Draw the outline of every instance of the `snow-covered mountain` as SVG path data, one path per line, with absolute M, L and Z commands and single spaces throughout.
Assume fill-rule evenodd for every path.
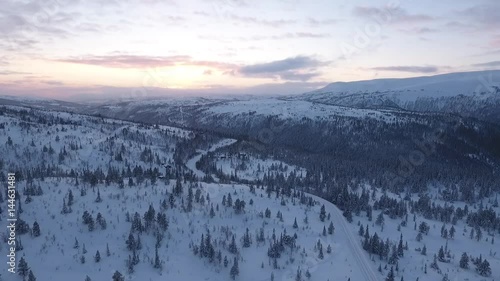
M 439 113 L 421 113 L 384 109 L 361 109 L 310 102 L 274 99 L 242 100 L 196 100 L 125 102 L 97 107 L 74 107 L 86 114 L 40 109 L 46 101 L 33 101 L 37 106 L 12 105 L 15 101 L 0 106 L 0 179 L 7 183 L 7 173 L 15 173 L 16 207 L 15 250 L 7 246 L 11 232 L 0 232 L 0 254 L 5 257 L 15 251 L 15 273 L 0 271 L 0 280 L 121 280 L 240 280 L 313 281 L 336 280 L 398 280 L 497 280 L 500 275 L 500 265 L 495 244 L 500 230 L 499 184 L 494 169 L 499 167 L 499 131 L 496 125 L 467 118 L 455 118 Z M 7 229 L 10 202 L 5 199 L 7 185 L 0 185 L 0 229 Z M 168 123 L 200 128 L 204 131 L 162 125 Z M 102 117 L 106 115 L 142 122 L 134 122 Z
M 500 122 L 500 70 L 494 71 L 466 72 L 421 77 L 397 79 L 383 79 L 349 82 L 338 82 L 330 84 L 325 87 L 302 95 L 290 96 L 286 99 L 295 100 L 303 100 L 320 103 L 360 108 L 391 108 L 427 112 L 445 112 L 474 117 L 495 122 Z

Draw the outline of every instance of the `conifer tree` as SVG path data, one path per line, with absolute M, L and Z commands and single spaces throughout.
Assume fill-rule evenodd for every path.
M 230 275 L 232 280 L 234 280 L 237 278 L 235 277 L 239 275 L 239 269 L 238 260 L 235 256 L 234 260 L 233 265 L 230 270 Z
M 17 270 L 19 275 L 23 277 L 24 280 L 28 275 L 30 270 L 30 269 L 27 262 L 25 261 L 24 257 L 21 257 L 18 263 L 18 268 Z
M 74 197 L 71 189 L 70 188 L 68 195 L 68 203 L 67 201 L 68 206 L 72 206 L 74 202 Z
M 154 268 L 159 269 L 161 268 L 161 261 L 158 254 L 158 247 L 156 247 L 155 250 L 155 255 Z
M 33 270 L 29 270 L 28 279 L 28 281 L 36 281 L 36 279 L 33 272 L 31 271 Z
M 100 189 L 98 189 L 96 201 L 95 199 L 95 202 L 98 203 L 102 202 L 102 199 L 100 193 Z
M 326 214 L 325 205 L 323 204 L 320 210 L 320 215 L 319 215 L 321 222 L 324 222 L 326 217 Z
M 391 265 L 391 268 L 385 280 L 388 281 L 393 281 L 395 280 L 395 276 L 393 267 Z
M 116 271 L 115 272 L 112 277 L 112 280 L 115 281 L 125 281 L 125 278 L 124 277 L 120 272 Z
M 464 269 L 468 269 L 469 267 L 469 258 L 467 254 L 467 253 L 464 252 L 461 257 L 459 264 L 460 268 Z
M 328 233 L 329 235 L 333 235 L 335 229 L 333 223 L 334 222 L 330 222 L 328 229 Z M 362 228 L 362 224 L 360 227 Z M 361 236 L 363 235 L 361 234 L 360 234 Z
M 477 267 L 476 268 L 477 272 L 482 276 L 487 277 L 491 275 L 491 270 L 489 262 L 485 259 L 482 262 L 478 263 Z
M 98 263 L 100 262 L 101 258 L 100 252 L 97 250 L 95 255 L 94 258 L 95 262 Z
M 32 230 L 32 234 L 35 238 L 36 237 L 40 236 L 40 229 L 39 225 L 37 221 L 36 220 L 33 224 Z

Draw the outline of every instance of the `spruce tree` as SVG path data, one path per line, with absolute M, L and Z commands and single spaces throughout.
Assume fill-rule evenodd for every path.
M 155 250 L 155 255 L 154 268 L 159 269 L 161 268 L 161 261 L 158 254 L 158 247 L 156 247 Z
M 330 222 L 328 229 L 328 234 L 333 235 L 334 233 L 335 228 L 334 227 L 333 222 Z M 360 231 L 362 229 L 362 225 L 359 227 L 361 228 Z M 361 236 L 363 235 L 361 234 L 360 234 Z
M 71 189 L 70 188 L 68 195 L 68 200 L 67 204 L 68 206 L 72 206 L 74 201 L 74 197 Z
M 95 262 L 98 263 L 100 262 L 101 258 L 100 252 L 97 250 L 95 255 L 94 258 Z
M 235 277 L 239 275 L 239 269 L 238 260 L 235 256 L 234 260 L 233 265 L 230 270 L 230 275 L 232 279 L 233 280 L 234 280 L 237 278 Z
M 215 214 L 214 209 L 212 204 L 210 211 L 210 217 L 213 218 L 215 217 Z
M 301 272 L 300 268 L 298 268 L 297 271 L 295 279 L 295 281 L 302 281 L 302 270 Z
M 115 281 L 124 281 L 125 279 L 124 277 L 120 272 L 116 271 L 115 272 L 112 277 L 112 280 Z
M 231 242 L 229 245 L 229 249 L 228 249 L 230 253 L 235 254 L 239 253 L 238 252 L 237 246 L 235 241 L 235 237 L 233 234 Z
M 491 275 L 491 270 L 489 262 L 485 259 L 480 263 L 479 262 L 476 269 L 478 273 L 482 276 L 487 277 Z
M 91 217 L 90 216 L 88 223 L 88 230 L 91 232 L 95 230 L 95 223 L 93 218 Z
M 24 258 L 25 257 L 21 257 L 18 263 L 18 268 L 17 270 L 19 275 L 23 277 L 24 280 L 28 275 L 30 270 L 30 269 L 27 263 Z
M 326 214 L 325 205 L 323 204 L 320 210 L 320 215 L 319 215 L 321 222 L 324 222 L 326 217 Z
M 243 237 L 243 247 L 246 248 L 250 247 L 251 243 L 251 239 L 250 237 L 249 230 L 250 229 L 246 228 L 246 232 Z
M 464 252 L 461 257 L 460 262 L 459 261 L 460 268 L 464 269 L 468 269 L 469 267 L 469 258 L 467 254 L 467 253 Z
M 32 271 L 33 270 L 29 270 L 28 279 L 28 281 L 36 281 L 36 279 Z
M 395 276 L 393 267 L 391 265 L 391 268 L 385 280 L 388 281 L 393 281 L 395 280 Z
M 307 268 L 305 275 L 309 280 L 311 278 L 311 274 L 309 270 Z
M 443 247 L 441 246 L 438 252 L 438 257 L 439 261 L 444 262 L 445 262 L 445 255 Z
M 98 203 L 102 202 L 101 196 L 100 193 L 100 189 L 98 189 L 96 201 L 95 199 L 95 202 Z
M 36 237 L 40 236 L 40 229 L 39 225 L 37 221 L 36 220 L 33 224 L 32 230 L 32 234 L 35 238 Z
M 132 231 L 129 235 L 128 239 L 126 241 L 127 249 L 131 251 L 134 251 L 132 250 L 136 249 L 136 242 L 134 237 L 132 233 Z

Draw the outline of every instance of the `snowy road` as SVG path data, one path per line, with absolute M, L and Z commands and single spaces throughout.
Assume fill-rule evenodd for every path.
M 374 271 L 372 267 L 371 262 L 365 254 L 363 250 L 358 242 L 357 235 L 352 232 L 346 220 L 342 214 L 341 210 L 334 206 L 334 215 L 336 219 L 341 225 L 341 229 L 345 234 L 348 239 L 348 246 L 352 253 L 364 276 L 364 280 L 369 281 L 380 281 L 381 279 L 379 275 Z
M 198 178 L 202 178 L 206 175 L 205 174 L 204 172 L 196 168 L 196 163 L 200 160 L 202 156 L 208 154 L 206 153 L 211 152 L 223 147 L 226 146 L 230 145 L 236 142 L 236 140 L 234 139 L 224 139 L 219 142 L 213 145 L 207 150 L 198 150 L 199 154 L 198 154 L 190 159 L 186 162 L 186 166 L 195 173 L 195 174 Z
M 334 218 L 340 226 L 340 230 L 344 232 L 347 239 L 347 245 L 364 277 L 363 281 L 378 281 L 382 280 L 379 274 L 373 270 L 371 262 L 358 242 L 358 238 L 357 234 L 353 232 L 342 214 L 342 211 L 334 205 L 330 203 L 332 205 L 334 212 L 333 211 Z M 190 169 L 200 178 L 204 177 L 205 173 L 196 168 L 196 162 L 198 162 L 202 156 L 217 149 L 233 144 L 237 140 L 231 139 L 225 139 L 213 145 L 207 150 L 199 150 L 200 153 L 187 161 L 186 166 Z

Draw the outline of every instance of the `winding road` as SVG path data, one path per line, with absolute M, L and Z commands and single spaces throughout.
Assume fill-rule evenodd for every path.
M 208 152 L 212 152 L 216 150 L 225 146 L 228 146 L 236 142 L 238 140 L 232 139 L 224 139 L 214 144 L 207 150 L 198 150 L 199 154 L 196 155 L 190 159 L 186 162 L 186 166 L 195 173 L 196 176 L 201 179 L 205 176 L 204 172 L 196 168 L 196 163 L 200 160 L 202 156 L 207 154 Z
M 360 243 L 358 243 L 358 239 L 356 234 L 354 234 L 343 215 L 340 209 L 334 206 L 334 215 L 337 221 L 340 222 L 341 229 L 345 234 L 348 239 L 348 246 L 361 270 L 365 281 L 379 281 L 381 280 L 380 276 L 377 272 L 373 270 L 371 262 L 361 247 Z
M 341 210 L 333 204 L 328 203 L 332 205 L 334 211 L 333 213 L 334 219 L 339 227 L 339 230 L 344 232 L 347 239 L 348 245 L 347 245 L 364 277 L 363 281 L 380 281 L 384 279 L 372 268 L 372 263 L 359 243 L 357 233 L 354 233 L 343 215 Z M 233 144 L 237 140 L 231 139 L 226 139 L 214 144 L 207 150 L 200 150 L 197 155 L 187 161 L 186 166 L 190 169 L 200 178 L 204 177 L 205 173 L 196 168 L 196 162 L 199 161 L 202 156 L 217 149 Z M 317 196 L 311 195 L 315 197 Z

